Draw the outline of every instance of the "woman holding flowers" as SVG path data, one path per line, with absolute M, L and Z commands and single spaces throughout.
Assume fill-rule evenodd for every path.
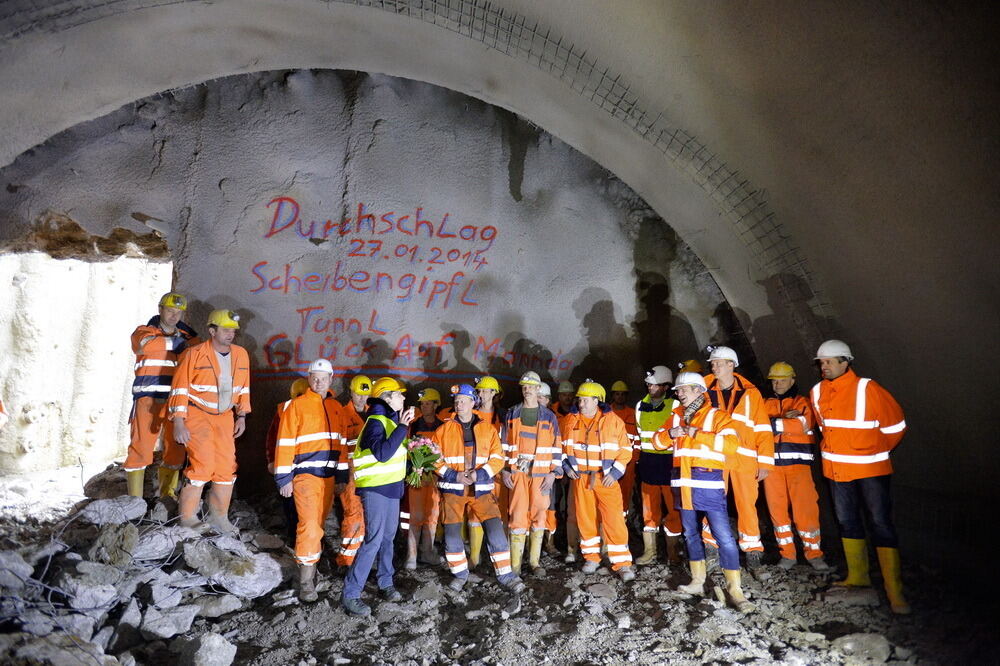
M 421 416 L 410 425 L 409 468 L 406 492 L 410 516 L 405 567 L 409 570 L 415 569 L 418 561 L 423 564 L 436 565 L 440 561 L 434 549 L 434 539 L 439 517 L 440 493 L 437 488 L 434 473 L 434 464 L 440 455 L 440 450 L 434 442 L 429 439 L 435 430 L 444 422 L 435 414 L 440 404 L 440 394 L 435 388 L 425 388 L 417 396 Z M 418 555 L 418 541 L 420 546 Z

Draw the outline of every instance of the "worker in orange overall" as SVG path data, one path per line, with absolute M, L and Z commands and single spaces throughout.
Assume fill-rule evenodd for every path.
M 550 531 L 549 542 L 553 549 L 555 529 L 552 524 L 564 523 L 567 547 L 564 563 L 576 563 L 577 552 L 580 536 L 576 519 L 572 494 L 569 490 L 570 486 L 570 478 L 565 475 L 555 482 L 551 507 L 554 511 L 556 522 L 549 521 Z M 567 380 L 563 380 L 558 384 L 556 394 L 556 401 L 551 408 L 557 418 L 561 433 L 564 433 L 564 421 L 576 407 L 576 388 L 573 383 Z
M 299 566 L 299 599 L 304 602 L 315 602 L 318 597 L 315 588 L 316 566 L 320 558 L 325 520 L 331 509 L 336 485 L 346 485 L 346 473 L 338 468 L 338 462 L 348 455 L 342 434 L 341 408 L 330 391 L 333 369 L 329 360 L 321 358 L 310 363 L 308 378 L 309 390 L 292 400 L 280 420 L 274 467 L 275 481 L 283 498 L 293 498 L 298 518 L 295 543 L 295 558 Z
M 161 297 L 158 305 L 159 313 L 142 326 L 137 327 L 131 336 L 132 351 L 135 355 L 135 377 L 132 388 L 133 405 L 130 417 L 131 440 L 124 466 L 129 496 L 142 497 L 145 469 L 152 463 L 154 450 L 158 440 L 162 434 L 163 453 L 158 475 L 160 497 L 175 497 L 180 469 L 184 466 L 185 450 L 174 441 L 172 422 L 167 417 L 167 403 L 178 358 L 186 347 L 199 343 L 195 331 L 181 320 L 188 306 L 186 298 L 181 294 L 170 292 Z
M 672 396 L 673 374 L 666 366 L 658 365 L 645 372 L 647 395 L 635 405 L 634 415 L 639 437 L 639 457 L 637 472 L 640 482 L 642 502 L 644 553 L 635 560 L 638 565 L 652 564 L 657 560 L 658 543 L 657 538 L 661 527 L 664 533 L 668 561 L 672 564 L 680 564 L 680 551 L 679 544 L 682 528 L 680 515 L 674 504 L 670 475 L 673 465 L 672 451 L 669 446 L 659 449 L 652 447 L 652 437 L 670 417 L 677 402 Z
M 273 475 L 275 471 L 274 463 L 278 437 L 278 431 L 282 414 L 287 410 L 293 400 L 309 390 L 309 384 L 308 379 L 300 377 L 293 382 L 290 387 L 290 399 L 278 404 L 265 438 L 265 451 L 268 473 Z M 289 544 L 294 547 L 298 518 L 293 498 L 282 498 L 282 505 L 285 521 L 287 539 Z
M 902 409 L 889 392 L 872 379 L 859 377 L 850 366 L 854 358 L 848 345 L 839 340 L 828 340 L 819 347 L 816 355 L 823 379 L 812 388 L 810 398 L 823 438 L 821 449 L 824 476 L 829 479 L 848 567 L 848 576 L 839 584 L 849 586 L 870 586 L 868 551 L 862 507 L 869 514 L 872 532 L 887 594 L 893 613 L 908 614 L 911 609 L 903 593 L 897 535 L 892 521 L 890 481 L 893 470 L 889 456 L 904 436 L 906 425 Z
M 435 464 L 439 487 L 442 493 L 442 515 L 445 537 L 445 556 L 450 570 L 454 577 L 449 587 L 460 591 L 470 578 L 469 566 L 461 536 L 461 525 L 467 511 L 484 529 L 491 560 L 499 582 L 502 586 L 514 592 L 521 592 L 525 585 L 512 569 L 510 550 L 494 492 L 494 478 L 504 466 L 499 435 L 494 427 L 475 413 L 474 409 L 478 395 L 470 384 L 452 386 L 455 416 L 436 429 L 433 439 L 441 449 L 441 456 Z
M 188 483 L 180 490 L 179 503 L 180 525 L 187 527 L 201 528 L 196 514 L 200 504 L 203 487 L 208 483 L 212 483 L 209 498 L 209 525 L 221 533 L 228 534 L 236 530 L 227 517 L 236 478 L 235 439 L 244 433 L 246 415 L 251 412 L 249 355 L 243 347 L 233 344 L 239 325 L 239 314 L 228 310 L 213 310 L 208 319 L 209 339 L 186 350 L 181 356 L 172 382 L 168 408 L 173 425 L 175 441 L 186 448 L 187 464 L 184 475 Z
M 502 483 L 510 490 L 510 510 L 508 527 L 511 533 L 511 561 L 513 571 L 520 575 L 525 544 L 530 530 L 529 564 L 534 570 L 539 567 L 551 493 L 556 478 L 562 475 L 562 450 L 557 418 L 551 410 L 539 405 L 537 397 L 542 381 L 536 372 L 528 371 L 519 379 L 524 401 L 507 411 L 501 433 L 501 443 L 507 463 L 501 472 Z
M 502 390 L 496 379 L 490 376 L 478 378 L 474 387 L 478 398 L 475 412 L 480 419 L 489 423 L 500 433 L 503 420 L 503 410 L 498 406 Z M 470 516 L 467 516 L 467 523 L 469 542 L 469 557 L 470 567 L 474 569 L 480 565 L 484 531 L 482 525 Z M 508 525 L 509 497 L 509 490 L 500 483 L 494 485 L 494 494 L 497 498 L 501 521 L 504 525 Z
M 619 484 L 622 491 L 624 509 L 627 524 L 632 514 L 633 495 L 635 488 L 636 467 L 639 457 L 639 439 L 634 406 L 628 403 L 628 385 L 622 380 L 617 380 L 612 384 L 610 405 L 614 413 L 622 419 L 625 425 L 628 439 L 633 448 L 633 455 Z
M 407 534 L 407 553 L 404 567 L 409 570 L 415 569 L 418 563 L 433 565 L 439 564 L 439 560 L 434 547 L 434 539 L 438 524 L 440 511 L 440 495 L 433 474 L 427 474 L 420 487 L 406 486 L 406 492 L 408 500 L 410 527 Z M 425 438 L 430 439 L 435 431 L 444 423 L 436 414 L 441 401 L 440 393 L 434 388 L 425 388 L 419 392 L 417 398 L 421 415 L 410 424 L 410 439 Z M 418 541 L 420 546 L 418 553 Z
M 671 486 L 675 495 L 675 505 L 680 508 L 691 568 L 692 583 L 678 587 L 682 592 L 703 596 L 707 576 L 706 551 L 702 536 L 702 523 L 707 520 L 718 545 L 730 599 L 739 612 L 750 612 L 755 609 L 742 592 L 738 548 L 731 529 L 727 508 L 725 470 L 732 465 L 741 441 L 738 435 L 735 421 L 722 410 L 711 406 L 705 394 L 707 389 L 705 379 L 697 372 L 680 372 L 674 390 L 681 404 L 674 408 L 670 419 L 652 436 L 653 447 L 674 450 Z
M 736 423 L 736 428 L 742 442 L 733 466 L 728 475 L 737 511 L 738 545 L 746 555 L 747 568 L 753 573 L 761 575 L 763 550 L 756 504 L 759 494 L 759 483 L 765 479 L 774 466 L 774 438 L 761 393 L 751 382 L 735 371 L 739 364 L 736 352 L 728 347 L 721 346 L 711 349 L 709 361 L 713 372 L 704 378 L 708 389 L 707 394 L 712 406 L 725 411 Z M 704 537 L 711 544 L 711 535 L 706 530 Z
M 602 532 L 606 541 L 607 555 L 612 568 L 625 583 L 635 579 L 631 554 L 628 547 L 628 534 L 622 510 L 622 497 L 618 484 L 632 455 L 632 448 L 628 441 L 623 421 L 614 414 L 605 402 L 605 390 L 601 385 L 588 379 L 577 388 L 578 405 L 563 421 L 561 430 L 565 473 L 571 479 L 570 488 L 576 511 L 576 519 L 580 537 L 580 549 L 585 561 L 582 569 L 583 573 L 593 573 L 600 567 Z
M 340 526 L 341 548 L 335 560 L 338 567 L 343 571 L 350 567 L 364 539 L 365 527 L 363 504 L 357 492 L 353 473 L 351 467 L 353 463 L 349 455 L 347 460 L 339 460 L 338 469 L 347 474 L 347 485 L 337 492 L 336 498 L 341 503 L 342 515 Z M 354 452 L 359 434 L 364 424 L 364 415 L 373 382 L 368 376 L 360 374 L 354 376 L 349 383 L 349 399 L 342 407 L 343 433 L 349 454 Z
M 557 479 L 550 493 L 549 507 L 546 512 L 546 528 L 543 546 L 544 551 L 553 557 L 559 556 L 558 550 L 554 543 L 554 536 L 557 529 L 557 511 L 560 498 L 560 479 Z M 552 410 L 552 389 L 548 383 L 542 382 L 539 388 L 537 399 L 539 406 L 546 407 Z
M 781 558 L 779 567 L 790 570 L 797 560 L 793 531 L 793 522 L 801 540 L 807 562 L 817 571 L 827 571 L 829 567 L 822 558 L 818 496 L 812 476 L 811 464 L 814 459 L 815 440 L 813 429 L 815 422 L 812 409 L 807 398 L 799 394 L 793 367 L 786 362 L 777 362 L 770 367 L 768 377 L 773 387 L 773 396 L 765 399 L 765 405 L 775 436 L 775 467 L 764 480 L 764 487 L 771 519 Z

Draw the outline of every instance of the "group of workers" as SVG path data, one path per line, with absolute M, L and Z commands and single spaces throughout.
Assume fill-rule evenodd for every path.
M 692 581 L 679 589 L 703 596 L 709 567 L 717 560 L 726 578 L 729 601 L 742 612 L 754 610 L 740 586 L 740 550 L 750 573 L 761 573 L 763 550 L 756 504 L 762 482 L 783 569 L 797 565 L 796 533 L 808 564 L 818 571 L 829 570 L 821 552 L 818 498 L 811 471 L 819 433 L 823 475 L 829 480 L 847 563 L 846 586 L 871 586 L 863 512 L 868 513 L 888 600 L 894 613 L 909 613 L 900 578 L 898 543 L 891 516 L 889 455 L 906 430 L 901 408 L 882 386 L 853 372 L 851 348 L 840 340 L 827 340 L 815 354 L 822 378 L 807 394 L 798 392 L 793 367 L 781 361 L 771 365 L 769 398 L 738 372 L 738 355 L 728 347 L 713 347 L 705 376 L 698 361 L 684 362 L 677 377 L 663 364 L 645 372 L 646 396 L 629 405 L 627 383 L 615 381 L 609 402 L 603 385 L 589 379 L 576 386 L 563 380 L 552 402 L 550 387 L 532 370 L 520 376 L 520 402 L 506 410 L 500 408 L 501 387 L 493 376 L 450 387 L 451 407 L 443 407 L 440 391 L 424 387 L 413 406 L 405 408 L 407 387 L 395 377 L 353 376 L 347 403 L 341 404 L 331 391 L 334 369 L 329 360 L 319 357 L 291 387 L 291 398 L 277 406 L 268 436 L 268 464 L 294 530 L 294 553 L 299 566 L 299 596 L 305 602 L 317 600 L 315 581 L 326 520 L 336 500 L 341 503 L 339 566 L 346 570 L 341 604 L 351 615 L 369 615 L 361 593 L 374 566 L 381 598 L 396 602 L 402 597 L 394 584 L 394 540 L 401 525 L 406 534 L 405 568 L 445 564 L 452 576 L 450 586 L 457 591 L 476 578 L 484 541 L 499 584 L 514 593 L 523 591 L 522 562 L 539 569 L 543 547 L 555 555 L 554 532 L 566 530 L 566 564 L 583 557 L 582 572 L 595 573 L 604 559 L 625 583 L 634 579 L 634 566 L 657 562 L 660 529 L 664 532 L 667 562 L 678 564 L 685 545 Z M 188 302 L 173 291 L 160 299 L 159 314 L 134 331 L 131 344 L 136 355 L 131 443 L 125 467 L 130 495 L 139 495 L 159 437 L 164 445 L 158 480 L 160 496 L 177 496 L 180 525 L 232 533 L 228 510 L 236 474 L 235 439 L 243 433 L 250 408 L 250 373 L 248 352 L 234 343 L 240 315 L 224 309 L 211 312 L 204 342 L 181 320 Z M 407 484 L 409 447 L 427 437 L 439 456 L 417 485 Z M 627 524 L 638 477 L 644 552 L 632 562 Z M 197 519 L 204 485 L 211 483 L 206 521 Z M 736 510 L 736 535 L 730 524 L 729 495 Z M 441 523 L 443 559 L 434 546 Z

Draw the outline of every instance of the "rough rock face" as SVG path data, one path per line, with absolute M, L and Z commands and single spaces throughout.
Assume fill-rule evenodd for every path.
M 740 338 L 740 324 L 702 264 L 641 199 L 585 156 L 507 112 L 447 90 L 403 79 L 359 73 L 296 71 L 232 77 L 145 100 L 64 133 L 1 171 L 10 187 L 0 193 L 4 239 L 37 233 L 37 211 L 68 212 L 87 232 L 112 241 L 116 227 L 134 234 L 133 247 L 152 228 L 169 242 L 178 288 L 192 297 L 187 319 L 199 330 L 210 309 L 231 308 L 242 314 L 239 343 L 250 348 L 254 370 L 253 404 L 264 413 L 286 394 L 286 383 L 317 356 L 330 357 L 339 375 L 361 367 L 389 367 L 410 380 L 442 386 L 490 372 L 509 388 L 526 369 L 538 370 L 547 381 L 593 378 L 609 383 L 620 377 L 641 384 L 641 366 L 695 357 L 706 343 Z M 103 330 L 109 345 L 121 350 L 132 327 L 154 313 L 151 299 L 132 298 L 129 318 Z M 115 357 L 116 377 L 103 385 L 127 386 L 130 363 Z M 261 436 L 267 422 L 251 421 L 249 437 Z M 124 430 L 103 444 L 124 446 Z

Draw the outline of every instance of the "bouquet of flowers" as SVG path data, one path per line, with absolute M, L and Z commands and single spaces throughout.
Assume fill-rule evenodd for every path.
M 440 458 L 441 452 L 439 447 L 431 440 L 425 437 L 420 437 L 409 441 L 407 445 L 409 461 L 412 469 L 407 475 L 406 482 L 413 487 L 421 487 L 424 482 L 424 474 L 434 471 L 434 463 Z

